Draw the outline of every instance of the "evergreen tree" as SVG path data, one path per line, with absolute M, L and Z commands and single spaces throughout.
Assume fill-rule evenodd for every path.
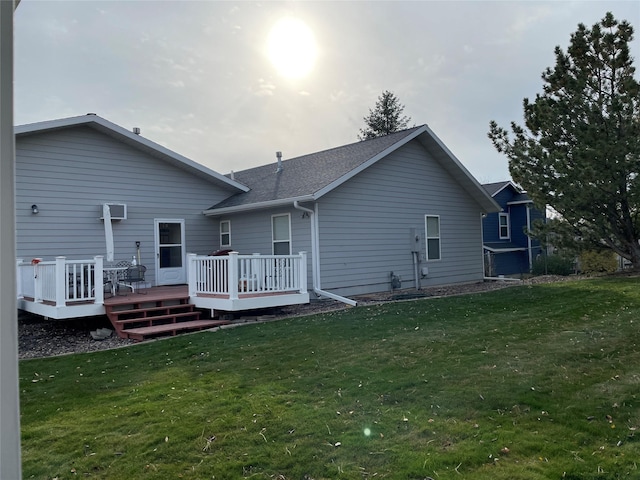
M 367 127 L 361 129 L 358 138 L 364 140 L 374 138 L 405 129 L 411 119 L 407 116 L 403 116 L 404 107 L 393 93 L 389 91 L 384 91 L 378 98 L 374 109 L 369 109 L 369 116 L 363 117 Z
M 508 156 L 510 172 L 514 180 L 523 187 L 538 205 L 551 207 L 560 215 L 546 226 L 537 226 L 538 237 L 551 236 L 564 245 L 581 243 L 583 249 L 608 247 L 630 261 L 637 270 L 640 266 L 640 84 L 634 77 L 635 70 L 628 45 L 633 39 L 633 28 L 627 21 L 618 22 L 610 12 L 590 29 L 581 24 L 572 36 L 566 53 L 559 47 L 555 48 L 556 65 L 543 71 L 543 91 L 531 103 L 527 98 L 523 100 L 525 128 L 511 122 L 511 133 L 491 121 L 489 136 L 497 150 Z

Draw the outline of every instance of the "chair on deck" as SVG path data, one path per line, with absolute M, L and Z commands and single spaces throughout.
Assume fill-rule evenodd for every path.
M 101 287 L 103 290 L 103 294 L 113 294 L 114 288 L 112 281 L 106 273 L 103 273 L 103 278 Z M 93 286 L 91 292 L 91 296 L 95 296 L 96 288 L 100 287 L 92 281 Z M 93 279 L 93 273 L 92 276 Z
M 135 293 L 137 288 L 139 290 L 140 283 L 145 282 L 145 277 L 146 267 L 142 265 L 131 265 L 123 272 L 123 276 L 119 280 L 118 285 L 123 285 L 131 288 L 133 294 Z

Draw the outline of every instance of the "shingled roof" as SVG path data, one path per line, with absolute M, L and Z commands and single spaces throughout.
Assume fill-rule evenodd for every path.
M 282 161 L 282 169 L 278 171 L 277 162 L 234 173 L 234 180 L 249 187 L 249 191 L 236 194 L 213 206 L 203 213 L 213 215 L 290 204 L 296 201 L 314 201 L 410 141 L 417 138 L 432 154 L 478 201 L 488 211 L 500 211 L 495 202 L 427 126 L 423 125 L 384 136 L 347 145 Z

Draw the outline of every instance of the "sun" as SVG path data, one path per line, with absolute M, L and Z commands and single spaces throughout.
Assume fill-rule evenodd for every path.
M 270 60 L 281 76 L 291 79 L 299 79 L 308 75 L 314 67 L 317 55 L 317 48 L 315 39 L 312 30 L 302 21 L 295 18 L 283 18 L 276 23 L 270 31 L 267 44 L 267 53 Z

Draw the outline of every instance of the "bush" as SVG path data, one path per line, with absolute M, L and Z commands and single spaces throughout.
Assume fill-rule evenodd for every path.
M 583 252 L 580 256 L 580 267 L 582 272 L 586 274 L 611 273 L 615 272 L 617 269 L 617 260 L 615 254 L 609 250 L 604 250 L 602 251 L 589 251 Z
M 572 274 L 574 271 L 574 259 L 560 255 L 540 255 L 533 260 L 532 273 L 535 275 L 557 275 L 566 276 Z

